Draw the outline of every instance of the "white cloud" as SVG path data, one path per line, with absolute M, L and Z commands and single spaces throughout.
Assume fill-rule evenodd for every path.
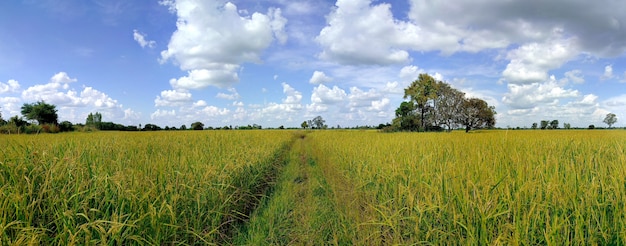
M 311 96 L 311 102 L 315 104 L 333 104 L 342 103 L 349 97 L 344 90 L 339 88 L 340 87 L 335 86 L 331 89 L 327 87 L 322 84 L 321 83 L 318 87 L 314 87 Z
M 121 105 L 115 100 L 111 98 L 106 94 L 91 87 L 85 87 L 80 95 L 82 104 L 87 105 L 94 106 L 98 108 L 121 108 Z
M 137 30 L 133 30 L 133 37 L 136 42 L 143 48 L 148 47 L 148 48 L 152 48 L 156 47 L 156 41 L 151 40 L 147 40 L 145 39 L 146 35 L 142 33 L 141 33 Z
M 299 105 L 301 102 L 302 97 L 302 93 L 298 91 L 297 91 L 287 83 L 282 83 L 283 88 L 283 92 L 286 96 L 287 97 L 282 100 L 284 104 Z
M 371 107 L 367 108 L 371 111 L 384 112 L 388 107 L 390 103 L 390 100 L 387 98 L 383 98 L 379 100 L 373 100 L 371 103 Z
M 19 91 L 20 87 L 20 85 L 18 81 L 14 80 L 10 80 L 5 83 L 0 82 L 0 94 L 5 93 L 14 93 Z
M 165 110 L 157 109 L 156 111 L 151 114 L 150 118 L 153 120 L 161 118 L 165 118 L 176 117 L 176 111 L 172 109 L 173 110 Z
M 235 88 L 228 88 L 230 89 L 226 89 L 231 93 L 229 94 L 220 92 L 215 96 L 218 98 L 229 100 L 236 100 L 240 98 L 240 96 L 236 90 Z
M 510 62 L 502 73 L 503 78 L 509 83 L 520 84 L 530 84 L 548 80 L 548 71 L 559 67 L 566 62 L 575 57 L 578 51 L 574 44 L 572 39 L 560 39 L 551 41 L 547 43 L 529 43 L 511 51 L 506 55 Z
M 382 96 L 379 92 L 374 89 L 371 89 L 367 91 L 364 91 L 356 87 L 351 87 L 350 89 L 350 93 L 348 97 L 348 98 L 350 102 L 349 104 L 351 108 L 364 107 L 366 107 L 371 106 L 371 102 L 375 100 L 379 100 Z
M 391 5 L 384 3 L 372 6 L 370 0 L 337 0 L 335 9 L 327 17 L 327 26 L 322 29 L 316 39 L 323 48 L 320 58 L 335 61 L 346 64 L 386 64 L 403 63 L 409 61 L 409 55 L 406 49 L 409 45 L 403 43 L 401 39 L 415 37 L 414 31 L 415 27 L 408 23 L 395 20 L 390 9 Z
M 402 80 L 411 82 L 415 80 L 419 77 L 419 74 L 424 72 L 424 71 L 413 65 L 403 67 L 400 71 L 399 76 Z
M 604 73 L 601 78 L 601 79 L 605 80 L 608 79 L 612 79 L 614 77 L 613 73 L 613 69 L 612 65 L 606 65 L 604 69 Z
M 195 102 L 191 105 L 194 107 L 203 107 L 208 105 L 206 101 L 202 100 L 199 100 Z
M 268 11 L 268 16 L 270 16 L 271 22 L 270 20 L 270 25 L 274 34 L 276 38 L 281 44 L 285 44 L 287 41 L 288 37 L 284 30 L 287 23 L 287 19 L 282 16 L 280 8 L 270 8 Z
M 61 121 L 67 120 L 75 123 L 84 121 L 88 113 L 97 111 L 102 113 L 105 121 L 111 121 L 124 124 L 130 124 L 139 120 L 141 114 L 129 108 L 123 108 L 123 105 L 105 93 L 89 86 L 83 86 L 81 90 L 72 87 L 70 83 L 78 81 L 76 78 L 72 78 L 64 72 L 59 72 L 50 78 L 49 82 L 45 84 L 35 84 L 21 91 L 21 99 L 19 103 L 31 103 L 35 101 L 43 101 L 57 106 L 59 119 Z M 17 100 L 13 99 L 10 103 L 3 105 L 10 107 L 11 114 L 19 114 L 19 107 Z
M 188 71 L 188 76 L 184 76 L 178 79 L 171 79 L 170 83 L 174 89 L 202 89 L 210 86 L 214 86 L 222 88 L 227 87 L 239 81 L 239 79 L 236 71 L 239 69 L 239 65 L 229 64 L 218 65 L 212 69 L 201 69 Z
M 548 82 L 542 83 L 522 84 L 520 85 L 512 83 L 508 85 L 509 92 L 504 95 L 502 101 L 507 104 L 513 109 L 527 109 L 532 108 L 538 105 L 542 105 L 547 104 L 556 105 L 559 103 L 559 99 L 570 98 L 574 98 L 580 95 L 579 91 L 572 89 L 565 89 L 558 85 L 556 80 L 553 75 Z
M 257 116 L 254 118 L 266 118 L 272 120 L 283 120 L 292 121 L 294 115 L 300 111 L 303 107 L 301 103 L 302 97 L 302 93 L 296 90 L 287 83 L 282 83 L 283 91 L 286 97 L 282 99 L 282 103 L 269 103 L 256 111 Z M 254 104 L 249 106 L 254 107 Z
M 564 74 L 568 82 L 569 81 L 570 81 L 576 84 L 581 84 L 585 82 L 584 77 L 581 70 L 573 70 L 569 71 L 564 73 L 566 74 Z
M 333 80 L 332 78 L 327 76 L 324 72 L 318 71 L 314 71 L 313 75 L 312 76 L 309 81 L 312 84 L 321 84 L 330 82 Z
M 129 108 L 124 110 L 124 115 L 123 119 L 131 122 L 135 122 L 139 120 L 141 117 L 141 113 L 136 112 L 133 110 Z
M 161 92 L 160 95 L 156 97 L 155 102 L 155 107 L 168 106 L 180 106 L 189 102 L 192 101 L 192 94 L 184 89 L 178 90 L 166 90 Z
M 15 115 L 21 115 L 21 111 L 22 101 L 17 97 L 0 97 L 0 112 L 2 112 L 2 118 L 6 120 L 11 117 Z
M 75 82 L 78 80 L 74 78 L 70 78 L 65 72 L 59 72 L 51 77 L 50 82 L 51 83 L 61 84 L 65 84 Z
M 181 69 L 189 71 L 189 75 L 170 82 L 175 88 L 200 89 L 210 86 L 227 87 L 238 81 L 237 71 L 243 62 L 260 62 L 260 55 L 273 42 L 274 34 L 281 43 L 287 40 L 283 32 L 284 26 L 287 20 L 281 16 L 281 9 L 270 9 L 267 15 L 255 12 L 250 16 L 241 16 L 235 4 L 228 2 L 222 6 L 219 2 L 209 1 L 179 0 L 177 1 L 162 1 L 161 4 L 168 6 L 172 12 L 174 9 L 178 17 L 177 29 L 172 35 L 168 45 L 168 49 L 161 52 L 161 62 L 172 60 L 179 65 Z

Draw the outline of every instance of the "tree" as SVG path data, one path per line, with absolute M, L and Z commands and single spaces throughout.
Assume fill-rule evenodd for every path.
M 549 121 L 545 120 L 542 120 L 541 123 L 541 127 L 540 127 L 542 130 L 547 128 L 549 124 Z
M 28 122 L 25 121 L 20 117 L 16 115 L 9 119 L 8 124 L 11 124 L 17 126 L 15 127 L 20 127 L 28 125 Z
M 495 109 L 493 106 L 489 106 L 486 101 L 476 98 L 465 99 L 462 109 L 462 113 L 460 116 L 459 123 L 465 127 L 468 133 L 471 129 L 480 128 L 484 126 L 489 127 L 493 127 L 495 124 Z
M 567 129 L 571 129 L 571 124 L 569 123 L 564 123 L 564 128 Z
M 602 121 L 608 125 L 608 128 L 612 128 L 610 127 L 617 122 L 617 118 L 615 114 L 614 113 L 611 113 L 607 114 L 604 120 Z
M 55 105 L 48 104 L 43 101 L 38 101 L 40 102 L 29 104 L 24 104 L 21 108 L 21 112 L 23 116 L 29 120 L 36 120 L 39 125 L 46 124 L 57 124 L 58 120 L 57 110 Z
M 143 131 L 156 131 L 161 130 L 161 127 L 158 126 L 153 124 L 146 124 L 143 129 Z
M 430 107 L 429 101 L 437 97 L 437 91 L 438 83 L 434 78 L 427 74 L 420 74 L 417 80 L 413 81 L 409 87 L 405 89 L 404 97 L 405 99 L 409 98 L 409 100 L 415 104 L 420 116 L 420 125 L 421 129 L 425 129 L 425 122 L 426 114 Z
M 416 107 L 414 103 L 410 101 L 403 101 L 400 105 L 395 112 L 396 118 L 392 121 L 392 125 L 394 125 L 397 129 L 401 130 L 412 131 L 418 131 L 420 126 L 419 122 L 419 118 L 417 116 L 415 112 Z
M 64 121 L 59 124 L 59 128 L 61 132 L 65 132 L 74 131 L 73 124 L 71 122 L 67 121 Z
M 537 129 L 538 125 L 536 122 L 532 124 L 531 129 L 534 129 L 532 130 Z
M 554 120 L 550 122 L 550 129 L 558 129 L 559 122 L 558 120 Z
M 433 121 L 435 126 L 446 125 L 449 131 L 451 131 L 453 127 L 456 127 L 459 120 L 458 118 L 461 113 L 462 108 L 464 101 L 465 93 L 459 91 L 453 88 L 448 84 L 440 81 L 437 86 L 436 96 L 434 99 Z
M 307 129 L 308 128 L 308 124 L 306 120 L 302 122 L 301 125 L 301 126 L 303 129 Z
M 186 125 L 182 124 L 184 125 L 181 125 L 180 130 L 187 130 L 187 129 Z
M 87 117 L 85 125 L 94 127 L 97 129 L 101 130 L 102 128 L 102 117 L 101 113 L 97 112 L 95 114 L 93 113 L 89 113 L 89 115 Z
M 195 122 L 191 124 L 191 129 L 196 130 L 203 130 L 204 128 L 204 124 L 200 122 Z
M 325 124 L 325 120 L 320 116 L 316 116 L 316 117 L 312 119 L 312 122 L 316 129 L 323 129 L 323 128 Z

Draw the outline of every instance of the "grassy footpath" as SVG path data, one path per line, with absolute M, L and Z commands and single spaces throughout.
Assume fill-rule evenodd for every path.
M 326 179 L 324 168 L 317 164 L 311 155 L 310 140 L 303 135 L 292 146 L 288 159 L 288 164 L 283 170 L 272 196 L 266 198 L 263 205 L 253 214 L 249 222 L 242 232 L 232 243 L 239 245 L 281 245 L 294 244 L 298 245 L 307 244 L 315 245 L 336 244 L 350 244 L 350 233 L 355 232 L 350 228 L 346 227 L 346 217 L 338 211 L 335 199 L 335 193 Z

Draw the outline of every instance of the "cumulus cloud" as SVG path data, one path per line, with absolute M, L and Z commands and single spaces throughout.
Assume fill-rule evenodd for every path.
M 614 77 L 613 73 L 613 69 L 612 65 L 606 65 L 604 69 L 604 73 L 601 78 L 602 79 L 604 80 L 611 79 Z
M 167 6 L 178 16 L 177 29 L 172 35 L 168 45 L 168 49 L 161 52 L 161 63 L 172 59 L 183 70 L 187 70 L 190 75 L 170 81 L 174 88 L 201 89 L 208 86 L 227 87 L 238 81 L 237 72 L 243 62 L 261 62 L 260 55 L 272 42 L 275 38 L 280 42 L 286 42 L 284 27 L 287 21 L 281 14 L 280 9 L 269 9 L 267 15 L 256 12 L 249 16 L 241 16 L 235 4 L 228 2 L 222 5 L 216 1 L 177 0 L 179 1 L 164 1 L 160 3 Z
M 509 92 L 504 95 L 502 101 L 514 109 L 528 109 L 543 104 L 550 104 L 555 105 L 559 103 L 559 99 L 568 98 L 574 98 L 580 95 L 579 91 L 572 89 L 566 89 L 561 87 L 553 75 L 548 82 L 543 83 L 521 84 L 508 84 Z
M 283 89 L 283 93 L 287 96 L 281 101 L 285 104 L 295 105 L 299 105 L 301 103 L 302 97 L 302 93 L 296 90 L 288 84 L 286 83 L 282 83 Z
M 63 84 L 72 83 L 77 81 L 77 79 L 69 77 L 66 72 L 59 72 L 51 77 L 50 82 L 50 83 L 59 84 Z
M 296 90 L 287 83 L 282 83 L 283 91 L 285 96 L 282 100 L 282 103 L 277 103 L 273 102 L 265 105 L 256 112 L 261 116 L 277 120 L 287 120 L 291 122 L 293 114 L 299 112 L 303 107 L 301 102 L 302 98 L 302 93 Z
M 192 95 L 190 92 L 180 89 L 182 90 L 166 90 L 161 92 L 159 96 L 155 99 L 155 105 L 156 107 L 167 106 L 180 106 L 191 101 L 192 99 Z
M 0 94 L 7 93 L 14 93 L 19 91 L 20 89 L 20 85 L 18 81 L 14 80 L 10 80 L 6 83 L 0 82 Z
M 137 29 L 133 30 L 133 37 L 136 42 L 143 48 L 148 47 L 148 48 L 152 48 L 156 47 L 156 41 L 150 40 L 146 40 L 146 35 L 142 33 L 140 33 Z
M 313 75 L 312 76 L 309 81 L 312 84 L 318 84 L 327 83 L 332 81 L 332 78 L 327 76 L 324 72 L 318 71 L 314 71 Z
M 211 86 L 222 88 L 227 87 L 239 81 L 237 69 L 239 69 L 239 65 L 229 64 L 215 64 L 215 66 L 209 69 L 197 69 L 188 71 L 188 76 L 184 76 L 177 79 L 171 79 L 170 82 L 171 86 L 176 89 L 202 89 Z
M 576 84 L 581 84 L 585 82 L 584 77 L 581 70 L 573 70 L 569 71 L 566 71 L 564 75 L 568 82 L 570 81 Z
M 230 88 L 226 90 L 228 90 L 229 94 L 227 93 L 223 93 L 221 92 L 216 95 L 217 99 L 218 98 L 229 100 L 236 100 L 240 98 L 240 96 L 236 90 L 235 88 Z
M 557 68 L 577 55 L 578 51 L 574 44 L 572 39 L 559 39 L 557 40 L 552 40 L 547 43 L 530 43 L 508 52 L 507 57 L 510 61 L 502 75 L 505 80 L 510 83 L 521 84 L 528 84 L 540 82 L 548 80 L 548 72 L 553 69 Z
M 416 27 L 408 23 L 396 20 L 393 17 L 390 4 L 383 3 L 376 5 L 371 5 L 371 0 L 337 0 L 335 9 L 327 16 L 327 26 L 322 29 L 316 39 L 323 49 L 320 58 L 335 61 L 346 64 L 386 64 L 403 63 L 409 61 L 409 55 L 407 51 L 408 45 L 404 40 L 415 36 L 414 32 Z
M 424 72 L 424 71 L 413 65 L 408 65 L 410 66 L 405 66 L 400 70 L 399 75 L 400 78 L 405 81 L 409 81 L 411 82 L 415 80 L 419 77 L 419 74 Z
M 19 93 L 22 97 L 0 97 L 0 106 L 5 114 L 14 115 L 20 115 L 20 108 L 23 103 L 31 103 L 37 101 L 43 101 L 57 106 L 60 121 L 67 120 L 73 122 L 83 122 L 89 112 L 99 111 L 107 121 L 111 121 L 126 124 L 132 123 L 138 120 L 141 114 L 129 108 L 123 108 L 123 105 L 105 93 L 99 90 L 89 86 L 82 86 L 82 88 L 74 88 L 73 83 L 77 82 L 77 79 L 70 77 L 66 72 L 60 72 L 55 74 L 50 78 L 48 83 L 42 84 L 34 84 L 21 91 L 17 81 L 11 81 L 7 82 L 9 92 L 15 93 Z M 0 84 L 0 89 L 4 89 L 3 84 Z
M 334 85 L 332 89 L 327 87 L 322 84 L 321 83 L 318 87 L 314 87 L 311 96 L 311 102 L 315 104 L 326 104 L 326 105 L 330 104 L 341 103 L 349 97 L 344 90 Z
M 151 114 L 150 118 L 153 120 L 161 118 L 165 118 L 176 117 L 176 111 L 172 109 L 173 110 L 165 110 L 157 109 L 156 111 Z
M 16 97 L 0 97 L 0 112 L 2 112 L 2 116 L 5 120 L 11 116 L 16 115 L 20 115 L 21 113 L 21 106 L 22 106 L 20 98 Z

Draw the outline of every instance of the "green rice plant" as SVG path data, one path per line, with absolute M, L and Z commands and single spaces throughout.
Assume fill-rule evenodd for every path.
M 356 231 L 352 244 L 469 244 L 475 245 L 496 244 L 502 245 L 571 244 L 626 244 L 626 228 L 626 133 L 617 131 L 489 131 L 466 134 L 458 132 L 448 133 L 399 133 L 387 134 L 349 131 L 339 132 L 320 131 L 311 134 L 318 163 L 326 163 L 332 171 L 326 175 L 335 188 L 354 187 L 335 194 L 342 212 L 355 220 L 344 225 Z
M 0 144 L 0 243 L 5 244 L 65 244 L 69 245 L 102 244 L 124 245 L 129 244 L 216 244 L 227 241 L 240 222 L 246 220 L 252 208 L 264 194 L 263 190 L 279 163 L 279 156 L 293 138 L 292 133 L 287 131 L 190 131 L 186 132 L 116 132 L 72 133 L 52 135 L 4 135 Z

